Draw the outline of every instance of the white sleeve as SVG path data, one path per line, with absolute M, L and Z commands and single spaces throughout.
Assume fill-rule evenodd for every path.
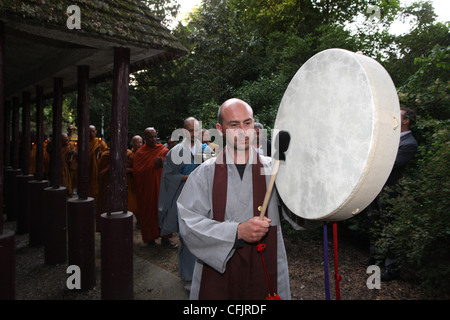
M 179 224 L 180 234 L 189 249 L 197 258 L 210 266 L 219 272 L 223 273 L 226 268 L 226 264 L 233 254 L 235 250 L 233 248 L 235 241 L 237 229 L 239 223 L 234 221 L 228 221 L 220 222 L 213 220 L 212 205 L 212 187 L 214 172 L 214 163 L 207 165 L 205 163 L 191 173 L 178 199 L 177 203 L 179 214 Z

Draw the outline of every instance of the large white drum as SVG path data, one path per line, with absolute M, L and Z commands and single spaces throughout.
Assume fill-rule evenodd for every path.
M 281 162 L 276 181 L 276 187 L 285 206 L 296 215 L 304 219 L 330 222 L 344 220 L 360 212 L 372 202 L 381 190 L 391 172 L 399 146 L 400 126 L 400 109 L 395 87 L 387 71 L 376 61 L 363 55 L 340 49 L 329 49 L 316 54 L 301 67 L 291 81 L 284 95 L 279 108 L 275 124 L 274 137 L 279 130 L 285 130 L 290 133 L 291 139 L 285 162 Z

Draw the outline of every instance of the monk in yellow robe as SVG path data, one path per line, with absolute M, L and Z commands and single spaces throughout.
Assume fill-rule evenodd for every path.
M 144 243 L 150 244 L 154 244 L 156 239 L 160 237 L 160 231 L 158 223 L 158 204 L 160 184 L 163 164 L 168 149 L 161 144 L 157 144 L 157 133 L 155 129 L 151 127 L 144 130 L 145 143 L 136 153 L 133 162 L 133 175 L 135 184 L 137 203 L 137 207 L 141 229 L 142 239 Z
M 92 125 L 89 127 L 90 133 L 89 160 L 89 183 L 88 196 L 93 197 L 95 202 L 98 195 L 98 163 L 102 153 L 106 151 L 108 147 L 106 143 L 100 138 L 96 138 L 97 132 L 96 127 Z

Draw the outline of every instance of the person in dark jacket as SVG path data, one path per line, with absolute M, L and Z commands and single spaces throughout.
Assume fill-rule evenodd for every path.
M 391 187 L 395 186 L 402 176 L 402 172 L 411 159 L 412 160 L 417 152 L 418 144 L 411 131 L 411 127 L 415 121 L 415 113 L 412 109 L 406 108 L 401 108 L 401 129 L 398 153 L 397 154 L 392 170 L 385 184 L 385 187 Z M 390 252 L 385 259 L 385 270 L 381 276 L 381 281 L 390 281 L 398 278 L 398 273 L 395 269 L 395 258 Z M 380 219 L 380 215 L 375 213 L 377 211 L 382 214 L 384 208 L 380 201 L 379 196 L 371 203 L 367 209 L 369 220 L 369 231 L 374 227 L 376 221 Z M 366 266 L 375 264 L 376 260 L 374 257 L 376 249 L 375 246 L 376 240 L 376 235 L 371 232 L 370 237 L 370 257 L 367 261 L 363 261 L 362 264 Z M 399 194 L 394 190 L 389 192 L 389 197 L 394 198 Z

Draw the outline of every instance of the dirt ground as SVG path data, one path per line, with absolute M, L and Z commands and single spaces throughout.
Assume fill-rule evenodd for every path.
M 28 235 L 16 235 L 16 300 L 101 300 L 100 283 L 100 254 L 98 249 L 96 253 L 97 284 L 93 289 L 83 292 L 72 292 L 66 288 L 66 282 L 68 275 L 66 271 L 67 265 L 49 266 L 44 264 L 44 248 L 33 248 L 28 246 Z M 342 278 L 340 282 L 340 292 L 342 300 L 410 300 L 423 299 L 417 284 L 402 274 L 401 279 L 389 282 L 381 282 L 381 289 L 368 289 L 366 283 L 370 274 L 366 274 L 367 268 L 359 264 L 367 258 L 366 251 L 346 239 L 340 239 L 339 244 L 339 273 Z M 325 300 L 323 241 L 300 240 L 292 241 L 285 237 L 285 242 L 289 265 L 292 300 Z M 177 255 L 177 250 L 161 246 L 159 239 L 156 246 L 147 246 L 142 241 L 139 228 L 134 227 L 134 253 L 140 257 L 176 275 L 178 274 Z M 329 271 L 331 299 L 335 300 L 334 261 L 332 239 L 329 238 Z M 15 224 L 7 221 L 3 229 L 15 230 Z M 97 233 L 96 238 L 97 246 L 99 247 L 100 237 Z M 172 239 L 179 243 L 176 233 Z
M 366 274 L 367 268 L 359 263 L 367 259 L 367 252 L 347 240 L 338 241 L 338 271 L 341 277 L 340 286 L 340 295 L 342 300 L 409 300 L 424 299 L 417 284 L 415 284 L 403 274 L 400 279 L 389 282 L 381 282 L 380 289 L 368 289 L 366 282 L 372 272 Z M 313 241 L 297 240 L 296 243 L 285 238 L 285 243 L 289 266 L 292 300 L 325 300 L 324 262 L 323 247 L 323 241 Z M 169 271 L 177 274 L 176 250 L 172 250 L 156 246 L 152 248 L 146 247 L 142 244 L 135 249 L 136 254 Z M 329 241 L 328 247 L 330 294 L 332 300 L 336 300 L 336 294 L 334 276 L 334 265 L 333 242 Z M 177 237 L 173 238 L 178 241 Z

